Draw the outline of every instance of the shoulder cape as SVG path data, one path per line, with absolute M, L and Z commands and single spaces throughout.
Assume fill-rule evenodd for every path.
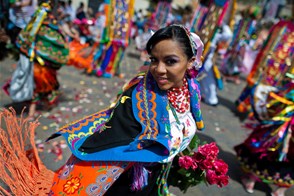
M 168 112 L 169 108 L 166 92 L 159 89 L 151 74 L 149 72 L 144 76 L 139 76 L 132 80 L 129 86 L 119 97 L 114 107 L 104 110 L 98 112 L 64 127 L 48 139 L 51 139 L 57 136 L 62 135 L 66 140 L 72 153 L 81 160 L 94 161 L 125 161 L 148 162 L 156 162 L 161 161 L 168 157 L 170 149 L 168 145 L 171 137 L 170 132 L 170 128 Z M 196 123 L 198 130 L 204 129 L 200 107 L 200 94 L 198 82 L 194 79 L 188 79 L 189 89 L 191 97 L 191 111 Z

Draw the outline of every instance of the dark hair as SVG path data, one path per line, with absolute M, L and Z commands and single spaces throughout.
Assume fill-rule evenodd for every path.
M 184 28 L 176 25 L 173 25 L 163 28 L 160 29 L 155 32 L 148 41 L 146 47 L 148 54 L 151 54 L 151 51 L 154 46 L 160 41 L 170 39 L 178 42 L 186 55 L 187 55 L 188 59 L 191 59 L 193 56 L 193 52 L 191 47 L 190 40 Z

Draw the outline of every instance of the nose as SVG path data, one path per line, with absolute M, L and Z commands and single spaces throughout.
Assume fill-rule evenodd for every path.
M 166 73 L 166 67 L 164 63 L 160 61 L 159 60 L 158 66 L 156 68 L 156 72 L 161 73 Z

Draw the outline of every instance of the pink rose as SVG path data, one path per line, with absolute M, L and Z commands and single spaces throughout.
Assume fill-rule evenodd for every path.
M 206 173 L 206 179 L 207 181 L 210 185 L 217 184 L 218 187 L 226 186 L 228 184 L 229 178 L 227 175 L 217 175 L 215 171 L 213 170 L 207 170 Z
M 216 173 L 224 175 L 228 172 L 228 166 L 224 161 L 220 159 L 216 159 L 213 163 L 213 166 L 216 172 Z
M 206 179 L 209 184 L 212 185 L 217 183 L 217 176 L 214 170 L 210 170 L 210 169 L 206 171 Z
M 194 169 L 193 170 L 197 169 L 198 165 L 197 164 L 192 158 L 193 157 L 187 156 L 182 156 L 184 157 L 180 157 L 179 160 L 179 166 L 188 170 L 190 168 Z
M 199 165 L 202 170 L 205 170 L 213 168 L 214 164 L 213 165 L 214 160 L 206 159 L 199 164 Z
M 218 147 L 217 147 L 215 142 L 211 142 L 213 143 L 202 145 L 204 146 L 199 146 L 198 151 L 200 153 L 204 156 L 209 159 L 215 159 L 217 156 L 219 152 L 219 151 Z
M 195 162 L 199 163 L 203 161 L 204 159 L 205 161 L 205 155 L 204 157 L 201 153 L 197 152 L 194 152 L 193 157 L 193 158 L 195 161 Z
M 228 185 L 229 179 L 230 178 L 226 175 L 220 175 L 222 176 L 218 176 L 217 182 L 218 180 L 217 184 L 219 188 L 220 186 L 220 189 L 223 185 L 224 186 Z

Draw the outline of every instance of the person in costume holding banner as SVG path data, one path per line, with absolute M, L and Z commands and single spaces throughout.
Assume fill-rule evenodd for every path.
M 247 79 L 247 85 L 236 102 L 239 112 L 250 112 L 254 118 L 254 122 L 248 122 L 247 125 L 253 131 L 243 143 L 235 147 L 236 152 L 242 168 L 246 174 L 242 180 L 243 185 L 247 192 L 252 193 L 256 181 L 260 181 L 266 183 L 275 185 L 271 194 L 274 196 L 284 196 L 286 189 L 294 185 L 294 158 L 294 141 L 293 143 L 294 113 L 294 74 L 293 60 L 294 54 L 294 23 L 291 21 L 280 21 L 271 28 L 268 38 L 258 54 L 251 71 Z
M 208 1 L 200 1 L 199 5 L 197 6 L 196 11 L 191 22 L 191 31 L 196 32 L 202 38 L 204 45 L 203 58 L 204 56 L 202 73 L 199 78 L 201 86 L 201 92 L 203 96 L 203 100 L 206 104 L 214 106 L 218 105 L 217 91 L 218 89 L 222 90 L 223 86 L 221 75 L 218 67 L 214 61 L 216 54 L 218 55 L 218 46 L 222 42 L 229 42 L 231 37 L 232 37 L 232 33 L 229 26 L 225 24 L 224 19 L 225 16 L 228 12 L 228 8 L 231 1 L 225 0 L 212 0 Z
M 33 119 L 36 108 L 36 105 L 39 101 L 44 100 L 50 105 L 55 104 L 58 94 L 59 84 L 57 78 L 57 70 L 63 65 L 67 64 L 69 51 L 65 37 L 61 33 L 51 10 L 53 4 L 46 3 L 42 3 L 39 8 L 34 14 L 31 20 L 25 28 L 19 34 L 16 44 L 20 51 L 21 52 L 17 67 L 13 74 L 11 79 L 4 87 L 5 92 L 11 97 L 14 102 L 30 101 L 31 103 L 29 110 L 29 116 Z
M 35 193 L 41 193 L 49 195 L 138 195 L 142 196 L 159 195 L 169 195 L 166 182 L 173 159 L 188 146 L 198 130 L 204 130 L 204 125 L 200 108 L 200 88 L 196 78 L 199 69 L 201 65 L 201 57 L 203 45 L 199 37 L 195 34 L 190 33 L 185 27 L 178 25 L 171 25 L 155 32 L 149 40 L 146 47 L 150 58 L 150 66 L 148 71 L 140 73 L 123 87 L 123 91 L 119 93 L 116 101 L 110 107 L 65 126 L 46 140 L 51 140 L 61 135 L 65 138 L 71 151 L 72 155 L 64 166 L 54 174 L 45 169 L 38 158 L 37 150 L 34 146 L 29 152 L 35 155 L 27 157 L 27 149 L 23 148 L 23 153 L 19 150 L 14 150 L 14 146 L 19 149 L 17 142 L 21 142 L 18 137 L 10 139 L 16 142 L 6 142 L 0 150 L 0 161 L 3 157 L 7 162 L 0 162 L 0 169 L 9 166 L 6 170 L 1 170 L 1 175 L 5 176 L 4 181 L 15 195 L 38 195 Z M 22 174 L 31 176 L 25 184 L 21 182 L 23 177 L 13 172 L 18 167 Z M 9 123 L 14 123 L 10 112 L 4 111 L 2 116 Z M 27 190 L 27 194 L 23 194 L 23 188 L 33 184 L 37 186 Z M 10 155 L 17 152 L 19 156 L 4 157 L 8 154 L 1 151 L 9 152 Z M 48 185 L 48 180 L 52 180 L 52 187 L 39 187 L 43 185 Z M 15 133 L 11 136 L 16 136 L 18 131 L 14 128 L 10 133 Z M 8 137 L 4 136 L 0 137 L 0 141 L 6 141 Z M 13 189 L 14 185 L 20 186 L 22 189 Z M 17 165 L 17 162 L 23 162 L 25 166 Z M 36 122 L 31 122 L 30 126 L 36 126 Z M 30 138 L 33 144 L 33 134 Z
M 210 49 L 209 53 L 206 58 L 203 65 L 203 73 L 202 71 L 203 79 L 202 77 L 200 81 L 201 87 L 201 91 L 204 98 L 204 102 L 209 105 L 215 106 L 218 104 L 217 89 L 223 89 L 222 85 L 219 85 L 219 84 L 215 75 L 214 65 L 215 66 L 220 66 L 221 64 L 222 58 L 220 58 L 220 62 L 216 62 L 216 58 L 221 56 L 226 52 L 226 48 L 224 47 L 219 47 L 222 45 L 228 45 L 232 37 L 232 32 L 229 27 L 229 26 L 224 24 L 221 28 L 217 30 L 217 32 L 214 37 L 210 44 Z M 218 65 L 216 64 L 219 63 Z
M 235 149 L 238 159 L 245 174 L 242 179 L 242 183 L 245 189 L 249 193 L 253 193 L 255 182 L 259 181 L 273 185 L 271 196 L 284 196 L 287 189 L 294 185 L 294 101 L 294 75 L 289 73 L 288 72 L 289 78 L 283 82 L 284 86 L 277 88 L 268 88 L 267 86 L 261 85 L 257 86 L 255 92 L 255 100 L 252 106 L 254 109 L 256 118 L 260 121 L 248 123 L 253 130 L 247 139 L 243 143 L 236 146 Z

